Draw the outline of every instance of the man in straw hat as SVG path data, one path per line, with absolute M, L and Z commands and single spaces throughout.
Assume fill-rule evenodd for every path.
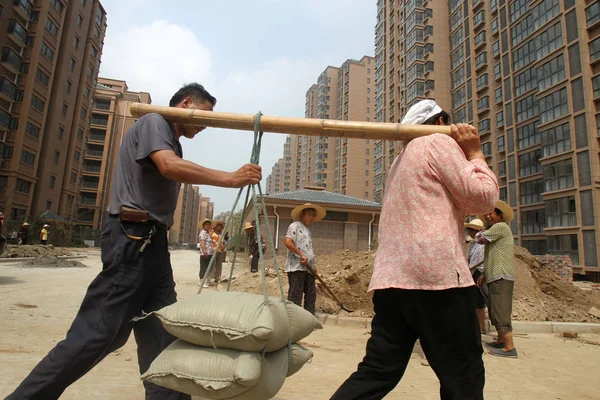
M 288 250 L 287 254 L 285 270 L 288 276 L 289 287 L 287 299 L 302 307 L 302 301 L 304 296 L 304 308 L 315 315 L 316 295 L 315 277 L 311 271 L 316 271 L 312 241 L 312 234 L 308 227 L 314 222 L 322 220 L 325 216 L 326 212 L 324 208 L 313 204 L 307 203 L 294 208 L 290 214 L 294 222 L 290 224 L 287 231 L 284 243 Z
M 48 224 L 44 224 L 40 232 L 40 236 L 41 244 L 43 245 L 47 245 L 48 241 L 48 234 L 49 234 L 48 230 L 49 226 Z
M 483 275 L 484 267 L 483 265 L 485 246 L 474 241 L 472 241 L 468 251 L 468 263 L 474 282 L 478 282 L 479 277 Z M 487 296 L 485 290 L 487 286 L 481 285 L 476 289 L 476 300 L 475 304 L 481 332 L 485 334 L 485 310 L 487 303 Z M 464 225 L 470 239 L 474 239 L 477 233 L 484 228 L 484 222 L 480 219 L 476 218 Z
M 102 269 L 88 288 L 80 308 L 66 337 L 41 361 L 8 399 L 57 399 L 74 382 L 83 376 L 107 356 L 124 345 L 133 330 L 135 335 L 140 373 L 145 373 L 153 360 L 176 339 L 166 331 L 155 315 L 133 322 L 135 317 L 161 309 L 177 301 L 177 297 L 168 247 L 168 229 L 172 226 L 181 184 L 206 185 L 235 188 L 258 183 L 262 178 L 261 166 L 248 164 L 232 172 L 211 169 L 183 159 L 181 138 L 193 139 L 205 127 L 168 121 L 159 114 L 152 113 L 139 118 L 123 137 L 110 192 L 109 216 L 105 220 L 101 236 Z M 198 82 L 185 85 L 172 96 L 168 106 L 183 109 L 212 111 L 217 100 Z M 145 382 L 146 400 L 189 400 L 191 396 Z
M 477 242 L 485 245 L 484 276 L 480 277 L 478 284 L 482 284 L 484 279 L 488 286 L 489 298 L 489 313 L 491 322 L 495 326 L 498 333 L 498 340 L 487 344 L 490 354 L 504 357 L 517 358 L 518 354 L 513 341 L 511 317 L 512 313 L 512 301 L 514 289 L 515 274 L 514 257 L 514 241 L 512 231 L 508 224 L 514 219 L 514 211 L 507 203 L 499 200 L 491 213 L 486 214 L 482 217 L 486 222 L 485 230 L 478 233 L 476 237 Z
M 201 223 L 202 229 L 199 235 L 200 253 L 200 273 L 199 271 L 200 283 L 201 283 L 205 276 L 207 270 L 209 266 L 210 261 L 213 254 L 213 242 L 212 237 L 210 233 L 212 225 L 212 221 L 208 218 L 204 218 Z M 203 286 L 208 288 L 208 282 Z
M 408 364 L 415 341 L 419 339 L 427 359 L 440 381 L 440 394 L 443 399 L 482 399 L 485 376 L 480 330 L 475 308 L 474 283 L 467 264 L 463 225 L 466 215 L 486 213 L 493 209 L 499 195 L 497 178 L 487 165 L 476 128 L 465 124 L 451 125 L 451 135 L 435 134 L 417 138 L 407 144 L 401 156 L 396 158 L 389 172 L 379 227 L 379 242 L 369 289 L 373 291 L 374 317 L 365 357 L 356 370 L 331 398 L 337 400 L 380 399 L 386 396 L 399 382 Z M 449 116 L 432 99 L 417 102 L 409 110 L 401 123 L 443 125 L 449 124 Z
M 19 244 L 26 245 L 28 244 L 29 234 L 29 228 L 30 224 L 28 222 L 24 222 L 19 230 L 18 234 L 19 240 Z
M 255 226 L 250 222 L 245 222 L 243 230 L 247 233 L 248 237 L 248 251 L 250 255 L 250 272 L 254 273 L 258 272 L 258 265 L 260 257 L 259 247 L 259 243 Z M 264 242 L 261 237 L 260 243 L 262 244 L 263 254 L 266 249 Z

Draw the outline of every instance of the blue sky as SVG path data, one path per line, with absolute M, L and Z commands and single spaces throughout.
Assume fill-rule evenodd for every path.
M 155 105 L 167 105 L 169 98 L 182 84 L 193 81 L 202 83 L 218 100 L 216 111 L 255 113 L 260 110 L 266 115 L 303 117 L 306 91 L 328 65 L 339 65 L 349 58 L 359 59 L 364 55 L 373 55 L 376 0 L 258 0 L 254 1 L 158 0 L 101 0 L 108 16 L 108 26 L 99 76 L 126 80 L 131 91 L 149 91 Z M 233 171 L 249 160 L 252 143 L 252 133 L 209 128 L 192 140 L 182 139 L 185 158 L 207 167 Z M 265 134 L 261 154 L 264 183 L 274 163 L 282 156 L 285 135 Z M 201 186 L 201 192 L 215 201 L 215 213 L 230 210 L 238 190 Z

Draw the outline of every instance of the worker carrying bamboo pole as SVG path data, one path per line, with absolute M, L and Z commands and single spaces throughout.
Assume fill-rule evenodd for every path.
M 465 124 L 451 125 L 451 136 L 435 134 L 415 139 L 409 142 L 394 162 L 389 172 L 379 227 L 379 242 L 369 289 L 373 292 L 374 314 L 365 356 L 358 368 L 334 394 L 332 400 L 382 399 L 398 384 L 407 366 L 415 341 L 419 340 L 430 365 L 440 380 L 441 399 L 483 400 L 484 370 L 480 330 L 475 308 L 475 286 L 467 265 L 462 224 L 466 215 L 487 213 L 493 210 L 500 194 L 497 178 L 487 165 L 476 128 Z M 411 107 L 402 122 L 412 124 L 427 124 L 442 128 L 450 122 L 449 116 L 432 100 L 424 100 Z
M 234 172 L 213 170 L 183 159 L 180 137 L 191 139 L 203 130 L 205 126 L 169 122 L 159 114 L 151 113 L 139 119 L 124 137 L 115 171 L 108 210 L 110 214 L 103 227 L 101 238 L 101 254 L 104 268 L 90 285 L 67 336 L 41 361 L 8 399 L 57 399 L 67 387 L 84 375 L 106 356 L 124 345 L 133 329 L 138 347 L 138 361 L 141 373 L 145 372 L 153 361 L 175 338 L 166 332 L 155 315 L 133 323 L 133 318 L 162 308 L 176 302 L 176 295 L 168 248 L 167 231 L 172 224 L 181 183 L 237 188 L 258 183 L 262 177 L 259 165 L 247 164 Z M 170 100 L 170 107 L 212 111 L 217 100 L 201 85 L 194 83 L 182 87 Z M 145 382 L 146 400 L 185 400 L 191 396 Z

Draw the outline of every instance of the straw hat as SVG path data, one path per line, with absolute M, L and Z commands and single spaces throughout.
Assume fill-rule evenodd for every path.
M 202 220 L 201 223 L 201 227 L 203 228 L 205 223 L 207 222 L 211 224 L 212 227 L 212 221 L 210 219 L 206 218 Z
M 464 228 L 472 229 L 475 230 L 479 231 L 483 229 L 484 228 L 484 224 L 482 220 L 477 218 L 476 218 L 467 223 L 464 224 Z
M 292 210 L 291 214 L 293 221 L 299 221 L 300 215 L 303 210 L 311 208 L 316 210 L 316 216 L 313 221 L 314 222 L 320 221 L 325 217 L 326 213 L 325 209 L 322 207 L 311 203 L 307 203 L 297 207 Z
M 225 227 L 225 223 L 224 221 L 220 221 L 219 219 L 219 221 L 215 220 L 216 221 L 212 221 L 212 228 L 214 228 L 218 225 L 220 224 L 221 225 L 224 227 Z
M 43 227 L 44 228 L 46 228 L 50 226 L 48 224 L 44 224 Z
M 25 222 L 21 225 L 24 226 L 29 226 L 31 225 L 27 222 Z
M 502 217 L 501 222 L 509 223 L 510 222 L 514 219 L 514 211 L 510 205 L 509 205 L 505 202 L 501 200 L 498 200 L 495 206 L 495 208 L 500 210 L 502 213 Z M 481 215 L 477 217 L 483 220 L 485 220 L 485 215 Z
M 253 228 L 255 228 L 252 224 L 251 222 L 245 222 L 243 229 L 246 230 Z

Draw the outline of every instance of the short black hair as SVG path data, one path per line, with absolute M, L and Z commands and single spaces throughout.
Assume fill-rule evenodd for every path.
M 503 212 L 500 209 L 496 208 L 495 207 L 494 211 L 497 215 L 502 217 L 503 216 Z
M 451 121 L 450 115 L 446 112 L 442 110 L 441 112 L 431 117 L 424 122 L 423 121 L 423 125 L 436 125 L 439 120 L 440 116 L 444 118 L 444 124 L 449 125 Z
M 201 102 L 207 101 L 214 107 L 217 101 L 215 97 L 210 94 L 201 84 L 195 83 L 191 83 L 183 86 L 174 94 L 169 103 L 169 107 L 173 107 L 183 101 L 185 97 L 191 97 L 194 101 Z

